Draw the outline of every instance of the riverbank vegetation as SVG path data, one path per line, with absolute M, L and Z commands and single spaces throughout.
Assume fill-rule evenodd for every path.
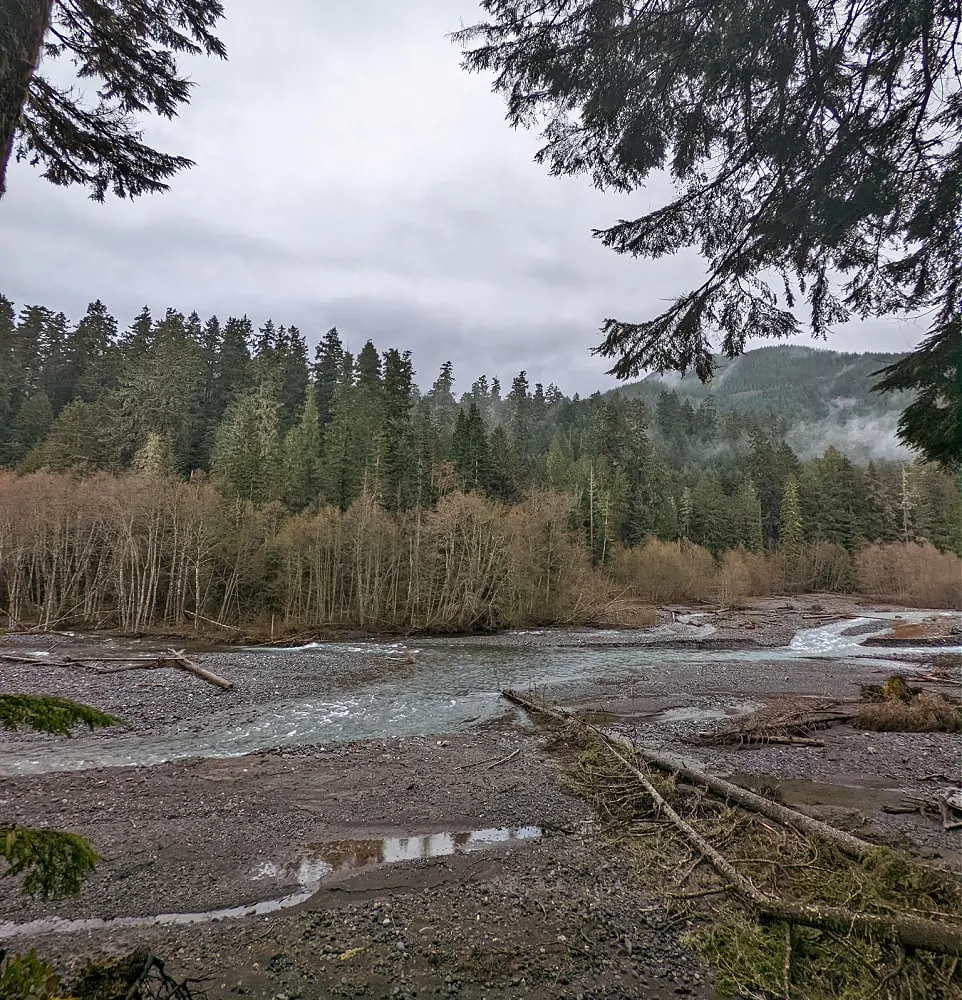
M 617 394 L 567 398 L 554 386 L 531 385 L 522 371 L 503 396 L 497 379 L 480 376 L 457 399 L 452 367 L 445 363 L 429 391 L 418 390 L 410 353 L 366 345 L 353 357 L 333 328 L 322 338 L 310 363 L 305 339 L 296 328 L 232 318 L 225 323 L 169 310 L 157 321 L 145 309 L 124 332 L 98 301 L 77 324 L 41 306 L 19 311 L 0 296 L 0 463 L 9 470 L 0 474 L 0 611 L 10 626 L 217 629 L 226 634 L 272 622 L 280 629 L 338 626 L 376 630 L 460 630 L 530 624 L 644 621 L 640 605 L 680 599 L 736 603 L 754 596 L 827 589 L 916 606 L 959 607 L 962 504 L 957 480 L 931 465 L 888 462 L 857 466 L 835 448 L 803 461 L 786 443 L 778 414 L 722 411 L 709 395 L 695 407 L 666 390 L 653 402 Z
M 962 925 L 957 921 L 962 894 L 954 872 L 862 838 L 646 748 L 631 745 L 554 708 L 511 694 L 507 696 L 552 725 L 564 724 L 553 745 L 567 757 L 561 783 L 594 807 L 607 847 L 628 856 L 644 889 L 664 908 L 667 926 L 685 925 L 687 939 L 715 969 L 715 986 L 721 996 L 867 1000 L 878 997 L 959 997 L 962 993 Z
M 292 514 L 275 502 L 258 505 L 226 496 L 210 482 L 186 482 L 151 474 L 70 476 L 40 472 L 22 476 L 0 473 L 0 605 L 10 627 L 78 625 L 135 632 L 152 628 L 217 631 L 225 638 L 239 630 L 275 624 L 277 631 L 335 626 L 382 630 L 466 630 L 537 624 L 631 623 L 639 605 L 678 601 L 736 603 L 757 595 L 831 589 L 923 606 L 959 606 L 960 557 L 921 542 L 871 544 L 853 552 L 823 541 L 770 551 L 728 550 L 717 556 L 690 541 L 651 539 L 631 549 L 614 543 L 604 565 L 593 565 L 574 496 L 535 490 L 511 507 L 472 492 L 453 491 L 430 507 L 391 514 L 366 493 L 344 511 L 331 506 Z

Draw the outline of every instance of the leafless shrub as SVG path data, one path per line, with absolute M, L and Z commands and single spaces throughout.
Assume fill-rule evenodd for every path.
M 631 588 L 634 595 L 643 600 L 655 603 L 692 600 L 712 600 L 716 592 L 716 568 L 714 559 L 708 550 L 687 542 L 671 543 L 649 538 L 644 545 L 615 552 L 610 564 L 610 572 L 614 579 Z
M 919 607 L 962 609 L 962 560 L 952 552 L 941 552 L 928 543 L 892 543 L 869 545 L 859 552 L 855 560 L 858 592 L 875 599 Z

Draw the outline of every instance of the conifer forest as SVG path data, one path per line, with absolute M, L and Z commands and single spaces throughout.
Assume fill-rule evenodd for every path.
M 811 591 L 848 592 L 924 606 L 957 606 L 962 512 L 958 482 L 949 471 L 918 461 L 854 462 L 835 447 L 803 460 L 787 443 L 784 414 L 719 407 L 710 390 L 694 405 L 669 388 L 641 396 L 619 391 L 571 399 L 556 385 L 531 384 L 523 370 L 507 385 L 486 374 L 458 373 L 446 362 L 425 391 L 416 382 L 415 359 L 402 346 L 366 343 L 354 354 L 331 328 L 311 352 L 306 334 L 291 326 L 145 309 L 125 328 L 96 300 L 81 318 L 0 298 L 0 606 L 8 624 L 78 624 L 125 629 L 277 626 L 289 630 L 338 626 L 380 630 L 471 630 L 526 624 L 631 622 L 647 601 L 700 600 L 729 603 L 754 595 Z

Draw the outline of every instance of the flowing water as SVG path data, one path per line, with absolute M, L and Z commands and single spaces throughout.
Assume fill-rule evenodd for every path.
M 150 765 L 191 757 L 232 757 L 261 749 L 450 732 L 502 716 L 511 709 L 498 696 L 504 688 L 525 689 L 606 680 L 655 677 L 660 670 L 724 670 L 738 666 L 742 690 L 752 690 L 752 665 L 819 659 L 891 665 L 892 654 L 932 653 L 931 648 L 874 648 L 866 631 L 874 624 L 879 633 L 887 630 L 886 619 L 919 620 L 933 617 L 931 612 L 901 612 L 851 619 L 799 631 L 788 646 L 773 648 L 702 649 L 693 643 L 709 637 L 715 628 L 690 616 L 688 621 L 641 632 L 597 631 L 517 631 L 491 640 L 472 638 L 422 639 L 414 664 L 399 669 L 395 662 L 408 648 L 399 643 L 321 644 L 287 648 L 251 647 L 245 653 L 262 658 L 264 671 L 281 670 L 295 659 L 301 667 L 322 656 L 326 665 L 339 651 L 385 657 L 383 675 L 344 694 L 274 701 L 244 708 L 230 707 L 143 733 L 99 734 L 58 743 L 57 748 L 28 743 L 15 752 L 0 752 L 0 776 L 130 765 Z M 721 699 L 715 710 L 751 711 L 751 702 Z M 204 660 L 217 672 L 219 659 L 229 663 L 231 653 L 217 653 Z M 690 648 L 664 648 L 664 643 L 694 641 Z M 688 716 L 681 707 L 676 721 L 701 716 Z
M 494 640 L 470 638 L 422 640 L 414 662 L 401 669 L 395 661 L 406 658 L 407 647 L 399 643 L 319 644 L 285 649 L 256 647 L 246 651 L 264 671 L 317 666 L 320 688 L 340 653 L 384 657 L 383 674 L 342 696 L 305 698 L 228 708 L 144 733 L 103 734 L 59 743 L 56 750 L 31 746 L 0 754 L 0 776 L 138 764 L 149 765 L 193 756 L 228 757 L 266 748 L 448 732 L 490 720 L 512 711 L 499 697 L 499 690 L 637 678 L 642 688 L 661 675 L 677 678 L 688 671 L 714 676 L 737 671 L 739 683 L 701 707 L 687 704 L 661 711 L 658 721 L 670 724 L 753 710 L 755 703 L 736 697 L 734 690 L 753 690 L 752 668 L 758 665 L 760 683 L 775 664 L 802 666 L 810 659 L 893 668 L 892 654 L 930 654 L 930 647 L 889 649 L 871 644 L 872 635 L 887 631 L 886 620 L 915 621 L 933 617 L 929 612 L 904 612 L 841 621 L 798 632 L 789 645 L 778 648 L 667 648 L 664 644 L 704 640 L 716 632 L 705 614 L 680 615 L 674 624 L 643 632 L 527 630 L 499 636 Z M 335 873 L 404 861 L 465 853 L 499 845 L 537 840 L 543 831 L 536 826 L 343 841 L 310 846 L 294 866 L 263 862 L 249 873 L 252 884 L 276 878 L 297 889 L 275 898 L 207 911 L 107 918 L 44 918 L 22 923 L 0 923 L 0 940 L 43 933 L 74 933 L 113 928 L 196 923 L 269 913 L 303 904 Z M 213 670 L 232 655 L 226 652 L 206 658 Z

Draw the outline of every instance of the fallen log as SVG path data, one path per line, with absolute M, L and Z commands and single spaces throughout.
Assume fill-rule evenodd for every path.
M 625 757 L 604 732 L 568 713 L 539 705 L 509 691 L 504 691 L 502 696 L 527 710 L 546 715 L 565 724 L 576 724 L 593 733 L 609 755 L 637 779 L 660 811 L 746 902 L 754 906 L 763 920 L 779 920 L 845 934 L 853 931 L 882 933 L 898 940 L 903 947 L 962 957 L 962 927 L 903 914 L 892 916 L 859 913 L 840 907 L 805 904 L 780 899 L 761 891 L 676 812 L 644 773 Z M 668 769 L 683 775 L 701 774 L 668 762 Z M 821 824 L 844 838 L 848 835 Z M 773 804 L 757 796 L 766 805 Z
M 543 713 L 565 722 L 576 721 L 595 733 L 598 737 L 607 742 L 613 739 L 624 744 L 645 761 L 661 770 L 678 775 L 695 784 L 704 786 L 721 797 L 780 822 L 832 843 L 849 856 L 861 860 L 877 851 L 877 846 L 821 821 L 764 797 L 741 786 L 685 765 L 681 762 L 638 747 L 619 737 L 605 732 L 566 713 L 558 712 L 525 699 L 513 692 L 501 692 L 506 699 L 528 710 Z
M 223 623 L 219 621 L 202 616 L 193 612 L 187 611 L 186 613 L 194 618 L 225 630 L 237 632 L 243 631 L 241 628 Z
M 186 656 L 184 650 L 169 650 L 167 654 L 157 657 L 103 657 L 97 656 L 84 659 L 66 656 L 57 660 L 46 659 L 42 657 L 0 653 L 0 662 L 9 662 L 23 664 L 28 663 L 51 667 L 84 670 L 100 674 L 112 674 L 136 670 L 149 670 L 171 668 L 190 673 L 207 682 L 224 690 L 230 690 L 234 687 L 232 682 L 204 668 Z M 119 665 L 103 667 L 98 663 L 111 663 Z
M 194 661 L 187 658 L 183 650 L 168 650 L 168 662 L 171 666 L 192 674 L 205 681 L 224 690 L 230 690 L 234 687 L 232 682 L 202 667 Z

